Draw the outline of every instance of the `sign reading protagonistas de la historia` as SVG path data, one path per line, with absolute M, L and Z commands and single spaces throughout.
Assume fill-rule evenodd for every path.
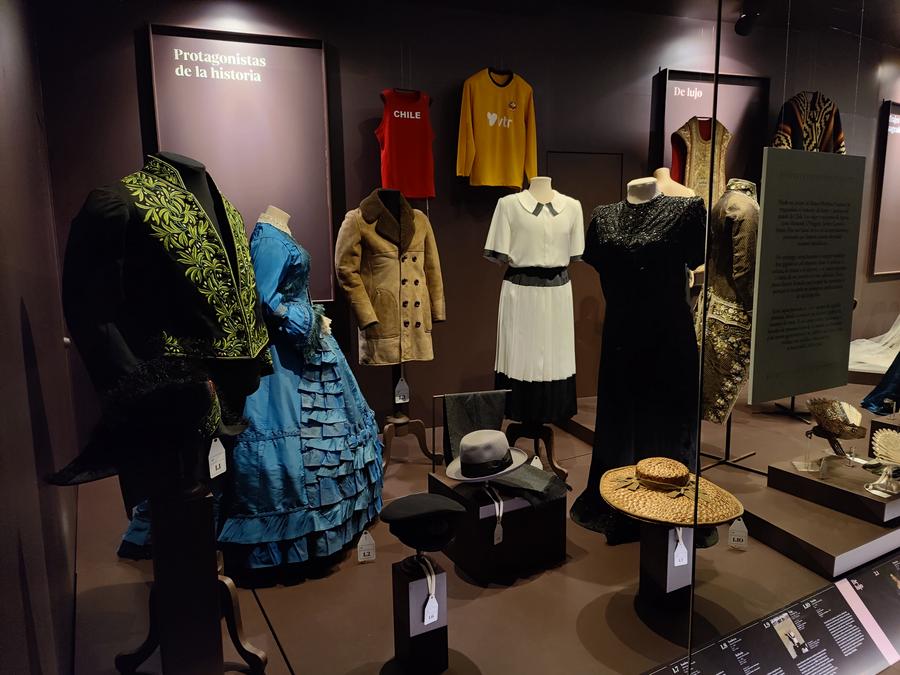
M 249 233 L 257 216 L 271 204 L 292 215 L 289 225 L 296 240 L 311 254 L 310 289 L 313 300 L 333 300 L 332 219 L 324 52 L 321 40 L 234 34 L 155 25 L 150 28 L 155 122 L 159 149 L 189 156 L 203 163 L 223 194 L 234 204 L 243 217 Z
M 758 403 L 846 384 L 865 159 L 854 156 L 765 148 L 753 315 L 749 403 Z

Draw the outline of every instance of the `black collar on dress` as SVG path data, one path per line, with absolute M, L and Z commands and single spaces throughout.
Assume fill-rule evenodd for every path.
M 378 195 L 380 190 L 376 189 L 360 203 L 360 211 L 363 219 L 368 223 L 375 223 L 375 230 L 380 236 L 397 245 L 401 253 L 406 251 L 412 240 L 415 230 L 415 218 L 413 209 L 404 197 L 400 196 L 400 223 L 385 206 Z

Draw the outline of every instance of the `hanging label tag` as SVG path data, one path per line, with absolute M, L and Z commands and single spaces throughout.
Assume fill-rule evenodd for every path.
M 360 563 L 375 561 L 376 559 L 376 546 L 374 540 L 367 530 L 364 530 L 360 538 L 357 548 L 357 556 Z
M 683 566 L 688 564 L 688 552 L 682 538 L 682 528 L 675 528 L 677 540 L 677 544 L 675 548 L 673 559 L 673 566 L 678 567 Z
M 432 624 L 438 620 L 439 609 L 438 602 L 435 596 L 430 594 L 428 597 L 425 607 L 423 621 L 424 625 Z
M 226 472 L 226 454 L 225 449 L 219 438 L 213 438 L 208 456 L 209 472 L 210 478 L 214 478 Z
M 396 386 L 394 394 L 395 402 L 397 404 L 404 403 L 408 403 L 410 399 L 410 392 L 409 387 L 404 377 L 401 376 Z
M 503 531 L 502 526 L 500 522 L 498 522 L 495 527 L 494 532 L 493 539 L 493 543 L 495 546 L 500 544 L 503 540 Z
M 541 459 L 536 453 L 534 457 L 530 462 L 531 466 L 539 470 L 543 470 L 543 465 Z
M 742 519 L 743 518 L 737 518 L 732 524 L 729 529 L 729 547 L 739 550 L 747 550 L 748 546 L 748 533 L 747 528 Z

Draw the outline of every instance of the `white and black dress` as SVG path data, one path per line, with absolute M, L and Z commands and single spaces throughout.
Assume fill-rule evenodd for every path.
M 574 320 L 572 291 L 567 269 L 569 263 L 580 259 L 584 249 L 584 225 L 581 205 L 578 201 L 554 191 L 553 199 L 546 204 L 538 202 L 529 191 L 521 191 L 498 200 L 483 254 L 490 259 L 508 265 L 500 293 L 495 371 L 495 384 L 498 389 L 510 389 L 511 393 L 507 398 L 506 417 L 528 424 L 538 424 L 571 418 L 576 412 Z

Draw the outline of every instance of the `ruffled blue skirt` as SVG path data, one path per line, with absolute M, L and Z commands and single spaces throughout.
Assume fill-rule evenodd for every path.
M 277 341 L 271 348 L 275 373 L 264 378 L 258 391 L 248 398 L 244 412 L 251 425 L 238 439 L 233 454 L 231 494 L 221 502 L 219 542 L 226 547 L 231 563 L 248 568 L 264 568 L 329 556 L 341 550 L 379 514 L 382 504 L 382 445 L 372 411 L 366 403 L 337 343 L 329 336 L 323 340 L 323 349 L 306 358 L 293 347 Z

